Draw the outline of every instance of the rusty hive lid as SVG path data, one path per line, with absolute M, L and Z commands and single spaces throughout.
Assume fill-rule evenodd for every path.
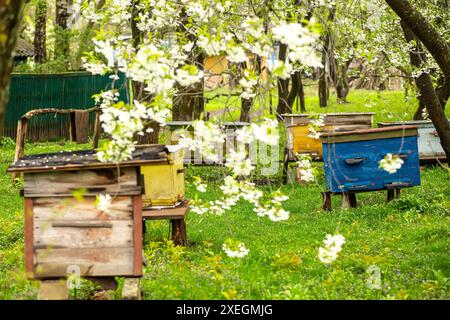
M 41 172 L 66 170 L 89 169 L 115 167 L 118 165 L 112 162 L 100 162 L 97 158 L 95 150 L 81 150 L 83 151 L 64 152 L 40 154 L 25 156 L 14 163 L 8 168 L 8 172 Z M 170 152 L 165 145 L 147 145 L 143 146 L 137 146 L 130 160 L 124 161 L 119 164 L 120 167 L 138 166 L 142 164 L 163 163 L 167 163 Z

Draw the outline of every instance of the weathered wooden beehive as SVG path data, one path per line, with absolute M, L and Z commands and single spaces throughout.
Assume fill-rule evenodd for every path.
M 249 125 L 247 122 L 225 122 L 221 124 L 226 135 L 225 143 L 216 146 L 215 151 L 221 161 L 218 162 L 222 164 L 224 159 L 226 160 L 227 151 L 236 149 L 236 130 Z M 168 123 L 165 125 L 167 138 L 168 136 L 167 144 L 175 145 L 178 144 L 179 136 L 179 132 L 186 131 L 193 136 L 194 130 L 191 121 L 173 121 Z M 202 158 L 200 152 L 186 149 L 184 155 L 185 155 L 184 162 L 186 164 L 190 163 L 197 164 L 202 164 L 209 163 L 209 161 Z
M 142 272 L 142 200 L 143 185 L 141 174 L 141 166 L 167 164 L 170 152 L 163 145 L 141 147 L 135 151 L 131 160 L 123 162 L 118 166 L 113 163 L 100 163 L 93 150 L 87 151 L 64 152 L 23 157 L 10 166 L 9 172 L 24 173 L 25 229 L 25 263 L 28 277 L 35 279 L 42 279 L 64 277 L 77 269 L 80 276 L 98 277 L 111 276 L 140 276 Z M 107 210 L 101 212 L 95 204 L 97 195 L 108 194 L 112 199 L 111 204 Z
M 427 162 L 439 160 L 440 161 L 446 161 L 445 153 L 443 149 L 438 135 L 434 126 L 432 122 L 428 120 L 421 120 L 417 121 L 393 122 L 382 122 L 378 123 L 378 127 L 386 127 L 402 125 L 414 126 L 418 126 L 418 142 L 419 158 L 421 162 Z M 447 120 L 450 122 L 450 119 Z
M 311 115 L 305 114 L 282 114 L 287 131 L 287 161 L 296 161 L 296 154 L 309 154 L 314 159 L 318 160 L 322 159 L 322 146 L 320 140 L 309 137 L 309 126 L 311 122 Z M 326 113 L 324 119 L 325 126 L 321 129 L 324 131 L 347 131 L 364 129 L 368 129 L 372 127 L 373 117 L 374 113 Z
M 411 126 L 397 126 L 391 127 L 352 131 L 348 132 L 331 132 L 322 134 L 321 139 L 323 146 L 323 156 L 327 188 L 329 193 L 353 194 L 359 192 L 381 190 L 398 190 L 402 188 L 420 185 L 420 173 L 417 140 L 417 127 Z M 389 153 L 398 155 L 405 163 L 394 173 L 389 173 L 379 167 L 379 162 Z

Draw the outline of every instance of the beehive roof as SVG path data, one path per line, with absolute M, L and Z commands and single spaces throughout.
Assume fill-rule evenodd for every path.
M 112 162 L 100 162 L 97 158 L 95 150 L 83 150 L 81 151 L 51 153 L 32 155 L 23 157 L 14 163 L 8 168 L 8 172 L 41 172 L 57 170 L 65 170 L 102 168 L 115 167 L 118 165 Z M 131 159 L 120 163 L 119 166 L 122 167 L 137 166 L 141 164 L 158 163 L 167 163 L 169 160 L 169 155 L 176 150 L 169 148 L 164 145 L 147 145 L 145 146 L 138 146 L 132 155 Z

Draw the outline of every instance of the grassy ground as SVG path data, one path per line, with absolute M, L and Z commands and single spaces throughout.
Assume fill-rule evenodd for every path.
M 187 218 L 188 247 L 174 247 L 169 240 L 169 223 L 165 221 L 148 221 L 144 246 L 149 265 L 145 270 L 142 284 L 143 298 L 148 299 L 417 299 L 450 299 L 450 177 L 447 169 L 436 168 L 422 170 L 422 186 L 404 190 L 401 199 L 385 204 L 385 192 L 359 194 L 359 207 L 351 210 L 340 210 L 340 199 L 333 198 L 334 209 L 330 214 L 320 210 L 321 200 L 320 191 L 326 187 L 322 178 L 314 185 L 280 185 L 278 175 L 262 188 L 267 190 L 279 188 L 290 197 L 284 207 L 292 213 L 288 221 L 275 223 L 265 218 L 258 218 L 248 203 L 242 202 L 225 215 L 221 216 L 189 214 Z M 11 187 L 9 176 L 5 172 L 13 158 L 14 144 L 5 140 L 0 150 L 0 299 L 35 299 L 38 283 L 25 279 L 23 248 L 23 200 L 18 196 L 21 186 Z M 405 119 L 409 119 L 415 108 L 399 100 L 402 94 L 397 92 L 385 92 L 377 99 L 374 92 L 354 91 L 348 100 L 357 102 L 343 106 L 335 106 L 333 111 L 372 111 L 380 113 L 378 120 L 388 120 L 388 113 L 383 113 L 383 107 L 394 113 L 396 121 L 400 112 L 406 112 Z M 340 232 L 347 240 L 337 261 L 330 267 L 325 266 L 317 259 L 317 252 L 326 234 Z M 192 176 L 200 175 L 211 184 L 205 198 L 214 199 L 219 193 L 217 184 L 225 170 L 212 167 L 189 167 L 187 179 L 188 197 L 193 197 Z M 227 237 L 244 242 L 251 251 L 244 259 L 229 259 L 220 248 Z M 61 142 L 53 143 L 27 144 L 26 152 L 30 154 L 62 150 L 84 149 L 90 146 Z M 366 270 L 371 264 L 381 269 L 382 290 L 369 289 L 366 284 L 368 276 Z M 77 295 L 78 299 L 88 297 L 91 287 L 86 284 Z M 362 108 L 362 104 L 374 104 Z
M 405 97 L 404 91 L 390 91 L 350 90 L 347 104 L 338 104 L 335 94 L 331 91 L 331 96 L 329 102 L 328 108 L 320 108 L 316 87 L 313 83 L 307 84 L 305 91 L 305 102 L 307 113 L 344 112 L 375 112 L 374 119 L 374 123 L 385 121 L 394 121 L 411 120 L 417 108 L 418 105 L 417 98 L 410 96 Z M 228 121 L 239 120 L 240 110 L 240 98 L 236 96 L 222 96 L 211 101 L 207 104 L 206 111 L 220 118 Z M 270 101 L 268 97 L 264 100 L 257 100 L 251 111 L 252 116 L 257 118 L 261 116 L 265 116 L 270 115 Z M 277 101 L 275 92 L 274 91 L 272 105 L 276 110 Z M 450 99 L 446 108 L 446 115 L 450 119 Z M 294 104 L 294 113 L 301 113 L 296 104 Z M 214 91 L 206 95 L 213 96 L 218 93 Z M 227 107 L 225 113 L 223 111 L 225 106 L 229 106 Z

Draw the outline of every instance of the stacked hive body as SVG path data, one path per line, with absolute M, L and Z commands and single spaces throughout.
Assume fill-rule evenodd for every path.
M 326 180 L 328 190 L 334 193 L 369 191 L 388 189 L 397 189 L 419 185 L 420 181 L 419 163 L 417 143 L 417 128 L 412 126 L 399 126 L 393 127 L 362 130 L 347 132 L 324 133 L 320 136 L 323 144 L 323 155 Z M 398 155 L 404 162 L 401 168 L 394 173 L 389 173 L 379 167 L 379 162 L 389 153 Z
M 440 141 L 439 137 L 433 124 L 431 121 L 423 120 L 418 121 L 392 122 L 384 122 L 378 123 L 378 127 L 388 127 L 401 125 L 416 126 L 418 127 L 418 142 L 419 158 L 421 162 L 426 162 L 439 160 L 440 161 L 446 161 L 446 157 Z
M 219 163 L 223 163 L 228 151 L 236 149 L 236 130 L 249 125 L 247 122 L 225 122 L 221 124 L 226 136 L 225 143 L 217 145 L 215 148 L 215 152 L 219 159 Z M 168 136 L 168 144 L 174 145 L 178 144 L 180 133 L 187 133 L 192 137 L 194 133 L 194 129 L 191 121 L 175 121 L 166 123 L 166 133 Z M 185 154 L 184 163 L 203 164 L 210 164 L 210 161 L 203 159 L 199 151 L 185 150 Z
M 163 145 L 141 147 L 135 151 L 131 160 L 123 162 L 118 166 L 113 163 L 100 163 L 97 159 L 94 151 L 66 152 L 25 157 L 17 161 L 9 168 L 10 172 L 24 172 L 25 226 L 25 242 L 26 270 L 30 278 L 51 278 L 64 277 L 73 272 L 78 273 L 82 276 L 98 277 L 109 276 L 140 276 L 142 272 L 142 203 L 143 181 L 141 174 L 141 166 L 169 164 L 170 153 Z M 97 195 L 111 195 L 111 205 L 106 210 L 100 211 L 96 204 Z
M 287 132 L 287 161 L 296 161 L 296 154 L 307 154 L 311 155 L 313 159 L 318 160 L 322 159 L 322 146 L 320 140 L 309 137 L 309 125 L 313 119 L 311 115 L 303 114 L 284 114 L 283 117 Z M 348 131 L 372 128 L 372 123 L 373 113 L 329 113 L 324 115 L 324 122 L 325 126 L 322 129 L 322 131 Z
M 153 163 L 148 165 L 141 165 L 141 173 L 144 178 L 144 186 L 145 192 L 143 196 L 143 207 L 168 206 L 179 206 L 185 199 L 185 173 L 183 161 L 184 150 L 178 146 L 169 146 L 167 148 L 169 152 L 167 156 L 167 162 L 157 164 Z

